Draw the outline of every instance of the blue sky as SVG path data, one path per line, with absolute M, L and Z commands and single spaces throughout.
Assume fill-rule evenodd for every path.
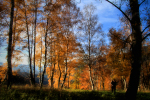
M 116 8 L 112 5 L 106 1 L 104 0 L 76 0 L 77 4 L 77 5 L 80 9 L 82 11 L 84 6 L 89 4 L 93 4 L 96 8 L 96 10 L 94 14 L 98 15 L 98 20 L 99 18 L 98 23 L 100 23 L 102 26 L 102 30 L 106 36 L 107 34 L 108 33 L 110 28 L 112 28 L 112 27 L 117 29 L 121 28 L 121 26 L 119 18 L 122 17 L 122 13 Z M 109 44 L 109 40 L 107 36 L 106 39 L 106 43 Z M 119 0 L 114 0 L 117 1 Z
M 94 14 L 97 14 L 99 19 L 98 22 L 102 24 L 102 29 L 105 34 L 107 34 L 110 28 L 114 27 L 115 28 L 120 28 L 120 24 L 119 17 L 123 16 L 122 15 L 121 12 L 109 3 L 104 0 L 99 1 L 99 0 L 75 0 L 77 1 L 77 5 L 80 9 L 82 12 L 82 10 L 84 6 L 84 5 L 91 4 L 91 3 L 97 8 Z M 7 48 L 5 45 L 4 47 L 0 47 L 0 62 L 6 62 L 6 58 L 5 60 L 6 57 L 7 51 L 6 47 Z M 28 64 L 28 60 L 26 56 L 22 55 L 25 57 L 21 58 L 24 60 L 20 63 L 22 64 L 26 64 L 26 65 Z M 108 38 L 106 38 L 106 42 L 109 43 Z
M 102 27 L 104 32 L 107 33 L 108 33 L 108 30 L 113 27 L 117 28 L 121 26 L 120 25 L 119 17 L 123 16 L 122 15 L 122 13 L 112 5 L 104 0 L 81 0 L 78 4 L 77 2 L 77 6 L 80 7 L 81 12 L 82 10 L 84 6 L 84 5 L 91 4 L 91 3 L 97 8 L 95 12 L 95 14 L 97 14 L 99 18 L 99 23 L 100 23 L 104 26 Z M 80 0 L 75 0 L 78 1 Z

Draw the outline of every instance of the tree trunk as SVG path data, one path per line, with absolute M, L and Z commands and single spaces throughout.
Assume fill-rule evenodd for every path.
M 63 83 L 62 82 L 61 89 L 62 89 L 64 85 L 67 75 L 67 70 L 68 66 L 67 62 L 68 56 L 68 49 L 69 45 L 68 36 L 68 32 L 67 34 L 67 46 L 66 59 L 65 72 Z
M 103 92 L 105 90 L 104 81 L 103 75 L 102 77 L 102 82 Z
M 40 88 L 42 88 L 44 80 L 44 75 L 46 70 L 47 64 L 47 36 L 48 26 L 48 22 L 49 20 L 47 18 L 47 24 L 45 36 L 45 56 L 44 69 L 42 73 L 41 81 Z
M 57 53 L 58 60 L 57 58 L 58 62 L 58 66 L 59 72 L 58 84 L 58 88 L 60 88 L 60 83 L 61 73 L 61 69 L 59 65 L 59 55 L 60 49 L 59 42 L 60 44 L 59 39 L 59 33 L 57 33 L 57 41 L 58 45 L 57 43 L 58 47 L 58 55 Z
M 12 75 L 12 71 L 11 58 L 12 54 L 11 56 L 12 52 L 12 36 L 13 32 L 12 27 L 13 29 L 13 24 L 14 10 L 14 0 L 11 0 L 11 7 L 10 20 L 9 33 L 9 38 L 8 51 L 7 50 L 8 54 L 7 60 L 8 64 L 8 71 L 7 72 L 8 76 L 7 74 L 8 79 L 7 84 L 7 88 L 11 88 L 11 83 Z
M 140 76 L 141 64 L 141 50 L 142 36 L 140 28 L 141 23 L 140 20 L 139 9 L 138 0 L 130 0 L 130 5 L 132 16 L 131 22 L 132 30 L 132 35 L 131 33 L 132 38 L 131 53 L 131 67 L 132 67 L 130 76 L 128 88 L 126 94 L 126 100 L 132 99 L 133 100 L 137 99 L 136 98 L 137 91 L 139 83 Z
M 68 90 L 70 88 L 69 84 L 70 82 L 69 77 L 70 79 L 70 72 L 69 70 L 68 79 Z
M 42 76 L 41 78 L 41 72 L 42 60 L 42 34 L 41 37 L 41 51 L 40 64 L 40 75 L 39 82 L 41 87 L 41 82 L 42 84 L 41 80 Z
M 63 88 L 67 75 L 67 59 L 66 57 L 66 62 L 65 69 L 65 73 L 62 85 L 61 86 L 61 90 Z
M 88 56 L 89 63 L 88 61 L 89 65 L 88 63 L 89 71 L 89 73 L 91 85 L 92 90 L 94 90 L 94 83 L 92 78 L 91 69 L 91 44 L 90 46 L 91 42 L 91 38 L 90 34 L 91 36 L 90 29 L 88 29 L 89 37 L 89 51 L 88 49 L 89 53 L 89 58 Z
M 34 27 L 34 60 L 33 73 L 33 77 L 34 83 L 33 83 L 35 86 L 35 57 L 36 43 L 36 30 L 37 16 L 37 0 L 34 0 L 35 8 L 35 14 Z
M 100 80 L 100 91 L 101 89 L 101 84 L 102 82 Z
M 60 70 L 59 61 L 58 61 L 58 68 L 59 68 L 58 88 L 60 88 L 61 69 Z M 58 57 L 59 58 L 59 57 Z M 59 59 L 58 60 L 59 60 Z
M 16 7 L 16 11 L 14 12 L 14 16 L 13 20 L 14 18 L 13 23 L 13 28 L 12 41 L 12 55 L 11 53 L 13 59 L 14 56 L 13 53 L 15 49 L 16 36 L 15 32 L 16 34 L 16 25 L 17 17 L 16 19 L 18 9 Z
M 126 92 L 126 79 L 123 79 L 124 85 L 124 89 Z
M 91 69 L 89 66 L 89 71 L 90 81 L 92 86 L 91 87 L 93 91 L 94 89 L 94 83 L 92 78 Z
M 56 63 L 55 62 L 56 59 L 55 54 L 55 40 L 54 43 L 54 50 L 53 55 L 54 53 L 54 66 L 52 70 L 51 83 L 51 88 L 55 87 L 54 86 L 53 83 L 54 85 L 54 79 L 53 81 L 54 78 L 55 66 Z
M 30 52 L 31 54 L 30 47 L 30 40 L 29 35 L 28 22 L 26 11 L 26 9 L 25 10 L 25 15 L 26 25 L 26 29 L 28 40 L 28 53 L 29 59 L 28 57 L 29 61 L 29 65 L 30 71 L 29 73 L 30 77 L 30 82 L 32 86 L 33 84 L 33 80 L 32 67 L 31 56 Z M 24 0 L 24 7 L 26 8 L 26 5 Z
M 55 62 L 54 61 L 54 66 L 52 70 L 51 81 L 51 88 L 54 88 L 54 84 L 53 86 L 54 83 L 54 79 L 53 81 L 54 77 L 55 66 Z

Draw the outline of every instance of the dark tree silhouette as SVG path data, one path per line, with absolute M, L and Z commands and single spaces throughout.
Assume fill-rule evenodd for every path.
M 140 5 L 141 5 L 147 0 L 142 0 L 142 1 L 140 4 L 138 0 L 129 0 L 129 2 L 131 13 L 131 18 L 129 18 L 129 17 L 125 12 L 121 10 L 121 8 L 116 5 L 112 2 L 108 0 L 105 0 L 110 3 L 122 12 L 123 15 L 127 18 L 131 25 L 132 30 L 131 35 L 131 40 L 132 38 L 131 43 L 131 67 L 132 67 L 130 76 L 129 83 L 126 93 L 126 99 L 128 100 L 130 99 L 135 100 L 136 98 L 137 91 L 139 83 L 141 67 L 141 61 L 142 63 L 141 59 L 142 51 L 141 52 L 142 46 L 142 41 L 148 37 L 149 35 L 150 34 L 145 35 L 143 39 L 142 37 L 142 33 L 147 29 L 145 29 L 142 31 L 140 27 L 141 25 L 139 10 Z M 149 24 L 146 28 L 150 27 L 150 26 Z
M 8 50 L 8 58 L 7 56 L 8 68 L 7 75 L 8 79 L 7 84 L 7 88 L 11 88 L 11 84 L 12 74 L 12 68 L 11 64 L 12 52 L 12 38 L 13 30 L 12 32 L 13 24 L 14 10 L 14 0 L 11 0 L 11 6 L 10 19 L 9 33 L 9 37 Z

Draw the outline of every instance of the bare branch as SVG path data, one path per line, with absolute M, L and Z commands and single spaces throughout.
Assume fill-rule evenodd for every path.
M 143 0 L 139 5 L 139 6 L 145 2 L 147 0 Z
M 105 0 L 114 6 L 123 13 L 123 15 L 129 20 L 130 24 L 131 22 L 130 18 L 126 15 L 124 11 L 123 11 L 117 6 L 115 4 L 108 0 Z
M 150 27 L 150 24 L 146 27 L 145 28 L 141 33 L 143 34 L 143 33 L 146 29 Z
M 145 40 L 149 35 L 150 37 L 150 33 L 148 33 L 142 40 L 142 41 Z

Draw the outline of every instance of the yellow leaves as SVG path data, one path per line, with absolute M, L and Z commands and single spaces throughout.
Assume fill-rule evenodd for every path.
M 109 67 L 110 68 L 113 70 L 112 74 L 113 76 L 111 77 L 115 77 L 117 78 L 121 76 L 125 76 L 125 77 L 129 76 L 130 72 L 131 65 L 130 64 L 130 60 L 131 58 L 130 53 L 130 49 L 126 46 L 128 45 L 124 45 L 122 36 L 123 36 L 121 32 L 119 31 L 117 32 L 116 30 L 112 29 L 110 31 L 111 45 L 106 59 L 107 59 L 107 64 Z M 127 47 L 124 47 L 125 46 Z
M 14 76 L 18 75 L 17 74 L 17 71 L 13 71 L 12 74 Z
M 7 74 L 7 63 L 3 63 L 2 67 L 1 65 L 0 68 L 0 81 L 4 81 L 2 80 L 4 79 L 6 74 Z M 17 71 L 12 71 L 12 75 L 16 76 L 17 75 Z
M 7 67 L 0 66 L 0 81 L 4 81 L 3 80 L 7 72 Z

